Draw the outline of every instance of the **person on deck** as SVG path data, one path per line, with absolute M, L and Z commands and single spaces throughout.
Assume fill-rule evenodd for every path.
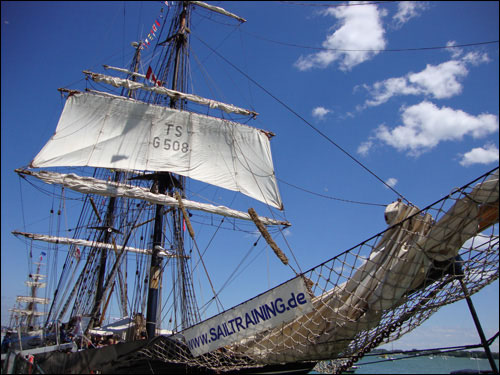
M 11 345 L 11 332 L 6 332 L 6 333 L 3 340 L 1 344 L 1 353 L 7 353 Z

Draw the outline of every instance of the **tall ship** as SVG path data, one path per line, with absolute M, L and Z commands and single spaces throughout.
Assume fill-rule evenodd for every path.
M 15 230 L 11 233 L 28 242 L 34 251 L 59 252 L 66 258 L 58 268 L 46 271 L 58 280 L 49 302 L 34 295 L 25 298 L 33 315 L 41 317 L 39 341 L 30 347 L 14 347 L 2 356 L 5 371 L 43 373 L 280 373 L 309 373 L 319 361 L 330 360 L 330 370 L 339 373 L 351 367 L 358 359 L 382 343 L 392 342 L 421 324 L 442 306 L 467 298 L 498 278 L 498 223 L 499 175 L 497 167 L 422 209 L 401 198 L 385 207 L 386 230 L 305 271 L 293 262 L 291 249 L 279 245 L 291 223 L 286 220 L 271 153 L 272 132 L 251 126 L 251 121 L 259 115 L 257 111 L 198 95 L 191 84 L 189 60 L 196 56 L 189 47 L 197 8 L 244 23 L 245 19 L 224 9 L 198 1 L 169 2 L 168 14 L 154 22 L 147 39 L 131 43 L 135 53 L 128 67 L 103 65 L 102 69 L 82 71 L 90 86 L 85 90 L 59 89 L 66 102 L 53 135 L 28 165 L 15 171 L 26 182 L 51 191 L 54 200 L 60 202 L 53 215 L 60 215 L 70 203 L 82 208 L 65 231 L 37 233 Z M 220 267 L 231 271 L 227 284 L 241 269 L 241 264 L 228 264 L 229 252 L 249 253 L 262 243 L 288 272 L 279 284 L 231 306 L 224 299 L 227 285 L 215 284 L 206 259 L 218 256 Z M 254 203 L 242 211 L 203 196 L 204 184 L 250 197 Z M 216 235 L 229 238 L 220 251 L 208 251 Z M 46 314 L 36 314 L 33 303 L 48 303 Z M 29 323 L 18 321 L 12 335 L 17 336 Z M 142 64 L 146 49 L 155 59 Z M 245 238 L 246 247 L 239 247 L 235 235 Z M 237 295 L 244 285 L 229 285 Z M 41 286 L 35 274 L 33 288 Z

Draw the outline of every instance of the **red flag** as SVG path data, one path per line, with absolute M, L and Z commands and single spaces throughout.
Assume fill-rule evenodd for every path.
M 163 84 L 163 82 L 157 79 L 153 72 L 151 67 L 149 65 L 146 75 L 146 79 L 147 79 L 159 86 L 162 86 Z
M 146 75 L 146 79 L 148 79 L 149 81 L 151 74 L 152 76 L 152 69 L 149 65 Z

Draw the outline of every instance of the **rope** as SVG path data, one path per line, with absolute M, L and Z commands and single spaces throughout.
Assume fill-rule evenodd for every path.
M 202 40 L 193 34 L 197 39 L 215 54 L 224 61 L 257 86 L 281 105 L 307 125 L 322 137 L 337 148 L 356 163 L 364 169 L 370 174 L 378 180 L 402 199 L 408 203 L 411 203 L 405 197 L 384 181 L 372 171 L 357 159 L 330 138 L 324 133 L 314 126 L 289 106 L 256 81 L 243 71 L 224 57 L 219 53 Z

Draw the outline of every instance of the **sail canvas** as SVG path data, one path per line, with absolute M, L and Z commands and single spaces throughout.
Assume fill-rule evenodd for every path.
M 80 93 L 69 96 L 54 135 L 31 163 L 31 167 L 86 166 L 130 170 L 168 171 L 230 190 L 240 192 L 276 208 L 283 208 L 275 177 L 268 135 L 264 131 L 226 120 L 143 103 L 133 100 L 86 93 Z

